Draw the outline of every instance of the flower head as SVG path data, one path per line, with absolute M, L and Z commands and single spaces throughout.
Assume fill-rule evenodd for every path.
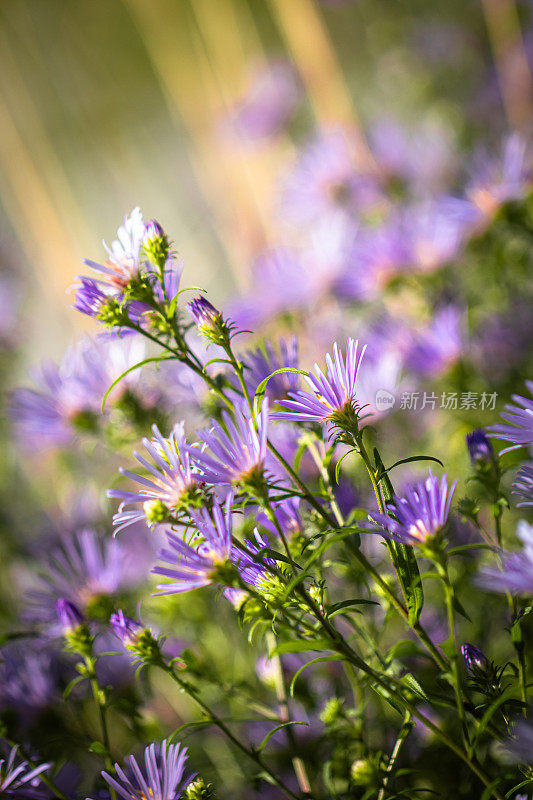
M 533 506 L 533 463 L 523 465 L 518 472 L 512 486 L 512 493 L 522 499 L 517 503 L 517 507 L 526 507 Z
M 169 239 L 161 225 L 156 220 L 152 220 L 145 225 L 144 234 L 142 242 L 142 250 L 151 262 L 157 266 L 165 264 L 169 255 L 170 245 Z
M 140 633 L 144 630 L 142 625 L 135 620 L 124 615 L 123 611 L 119 608 L 118 612 L 112 614 L 110 618 L 110 625 L 118 639 L 119 638 L 123 644 L 128 645 L 135 643 Z
M 140 208 L 136 207 L 130 214 L 125 217 L 124 224 L 117 229 L 117 239 L 113 241 L 110 247 L 104 242 L 104 246 L 107 251 L 109 258 L 105 266 L 89 260 L 83 262 L 98 273 L 99 281 L 111 293 L 121 294 L 131 279 L 138 274 L 141 262 L 142 246 L 145 235 L 145 226 Z
M 191 317 L 201 333 L 210 341 L 221 346 L 229 343 L 231 330 L 231 324 L 228 324 L 224 319 L 221 312 L 217 309 L 202 295 L 187 303 L 187 309 Z
M 528 596 L 533 595 L 533 526 L 522 520 L 518 523 L 517 534 L 524 546 L 520 553 L 504 553 L 502 569 L 485 568 L 480 574 L 479 582 L 482 587 L 491 591 L 499 593 L 510 592 Z
M 459 358 L 463 349 L 461 323 L 461 312 L 455 307 L 451 305 L 437 310 L 430 325 L 419 333 L 408 356 L 409 366 L 417 373 L 424 375 L 439 375 L 448 370 Z
M 108 490 L 108 497 L 122 499 L 118 512 L 113 519 L 116 534 L 124 528 L 143 520 L 149 525 L 158 524 L 188 508 L 203 497 L 197 475 L 193 471 L 189 450 L 185 442 L 183 423 L 177 423 L 168 438 L 163 437 L 156 425 L 152 426 L 153 440 L 143 439 L 143 445 L 155 463 L 155 467 L 135 450 L 133 455 L 152 477 L 145 477 L 121 468 L 120 473 L 144 487 L 136 491 Z
M 234 409 L 234 420 L 227 412 L 223 412 L 222 417 L 224 428 L 215 421 L 211 429 L 200 431 L 198 436 L 208 449 L 191 451 L 191 456 L 201 471 L 203 480 L 209 484 L 235 486 L 245 484 L 258 487 L 263 481 L 264 466 L 267 450 L 268 400 L 266 397 L 257 418 L 257 428 L 247 408 L 242 404 Z
M 35 766 L 17 757 L 18 746 L 13 746 L 6 757 L 0 757 L 0 796 L 12 797 L 16 800 L 28 800 L 49 797 L 49 791 L 41 781 L 39 776 L 50 768 L 51 764 L 47 763 Z
M 124 771 L 119 764 L 115 764 L 116 778 L 102 771 L 103 777 L 110 787 L 116 791 L 120 797 L 128 800 L 179 800 L 185 788 L 194 776 L 183 778 L 185 765 L 187 758 L 187 748 L 183 748 L 178 744 L 168 744 L 165 739 L 160 745 L 154 743 L 145 748 L 144 755 L 144 765 L 139 766 L 134 756 L 130 755 L 126 759 L 126 767 Z
M 73 630 L 83 624 L 84 620 L 83 616 L 79 610 L 75 605 L 65 598 L 61 597 L 56 602 L 56 613 L 60 624 L 63 630 L 66 632 Z
M 500 454 L 525 446 L 529 446 L 533 444 L 533 400 L 517 395 L 511 395 L 516 405 L 506 404 L 505 411 L 501 413 L 501 417 L 510 424 L 500 424 L 494 425 L 488 428 L 489 434 L 492 438 L 498 438 L 510 442 L 511 446 L 507 447 L 500 451 Z M 533 381 L 526 381 L 526 385 L 531 395 L 533 395 Z
M 30 650 L 26 644 L 12 643 L 4 646 L 0 651 L 0 709 L 15 709 L 21 717 L 31 719 L 42 710 L 50 706 L 57 699 L 57 676 L 49 649 L 43 649 L 41 641 L 39 649 Z
M 358 341 L 349 338 L 347 345 L 346 364 L 340 350 L 335 342 L 333 360 L 330 355 L 326 354 L 327 377 L 315 362 L 316 377 L 311 374 L 304 377 L 312 392 L 300 390 L 289 393 L 291 400 L 282 400 L 278 403 L 290 411 L 274 412 L 273 416 L 278 419 L 290 421 L 328 423 L 341 427 L 352 424 L 357 417 L 358 407 L 356 400 L 356 382 L 359 369 L 366 347 L 358 354 Z
M 473 465 L 480 463 L 489 464 L 494 462 L 494 452 L 490 441 L 483 430 L 478 429 L 466 435 L 466 441 L 469 455 Z
M 232 510 L 233 496 L 230 492 L 226 499 L 224 511 L 215 500 L 211 512 L 204 508 L 197 512 L 191 512 L 191 518 L 196 530 L 190 537 L 188 542 L 171 530 L 166 531 L 168 549 L 160 550 L 159 557 L 167 566 L 156 566 L 152 571 L 156 574 L 171 578 L 174 582 L 158 585 L 156 594 L 161 595 L 180 593 L 208 585 L 219 580 L 227 570 L 232 548 Z
M 407 487 L 404 497 L 397 497 L 387 505 L 395 518 L 382 514 L 373 512 L 368 515 L 384 532 L 385 536 L 401 543 L 412 544 L 424 544 L 438 535 L 444 527 L 447 521 L 453 495 L 457 480 L 449 488 L 445 474 L 440 481 L 430 471 L 428 477 L 422 481 Z

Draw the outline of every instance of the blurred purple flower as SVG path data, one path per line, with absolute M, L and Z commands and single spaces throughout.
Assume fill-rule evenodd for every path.
M 189 537 L 188 542 L 170 529 L 166 531 L 167 541 L 169 549 L 160 550 L 159 557 L 167 566 L 155 566 L 152 573 L 173 579 L 172 583 L 158 584 L 156 595 L 163 595 L 180 593 L 209 585 L 216 580 L 216 570 L 226 564 L 230 557 L 232 546 L 232 512 L 233 496 L 230 492 L 225 500 L 224 513 L 215 499 L 211 513 L 205 508 L 197 512 L 191 512 L 191 519 L 198 530 Z
M 301 96 L 301 88 L 293 67 L 288 61 L 276 60 L 254 71 L 250 77 L 250 84 L 246 93 L 238 100 L 222 122 L 222 132 L 239 143 L 261 141 L 274 135 L 283 128 L 294 112 Z
M 36 640 L 33 647 L 28 643 L 11 643 L 0 649 L 0 708 L 7 708 L 16 710 L 21 717 L 29 720 L 53 703 L 57 698 L 58 680 L 50 652 L 43 647 L 43 641 Z
M 526 507 L 533 506 L 533 462 L 523 465 L 516 476 L 512 486 L 512 493 L 522 499 L 517 503 L 517 507 Z
M 408 366 L 417 373 L 428 376 L 436 376 L 444 373 L 460 358 L 463 347 L 461 317 L 461 312 L 455 307 L 450 305 L 436 311 L 431 324 L 424 330 L 415 335 L 414 343 L 407 357 Z
M 117 637 L 125 646 L 135 642 L 139 634 L 143 631 L 143 627 L 140 623 L 125 615 L 120 608 L 117 612 L 112 614 L 110 618 L 110 626 Z
M 366 347 L 358 354 L 358 341 L 349 338 L 347 343 L 346 356 L 346 364 L 337 343 L 333 345 L 334 356 L 326 355 L 327 378 L 316 362 L 315 367 L 316 377 L 310 374 L 304 377 L 312 392 L 300 390 L 290 393 L 291 400 L 283 400 L 278 403 L 290 411 L 273 412 L 272 416 L 280 420 L 304 422 L 335 423 L 339 415 L 346 413 L 348 409 L 357 412 L 356 393 L 356 382 L 359 369 Z
M 282 218 L 300 224 L 307 224 L 324 218 L 339 210 L 353 219 L 360 210 L 367 210 L 382 204 L 382 195 L 374 176 L 360 173 L 356 168 L 354 155 L 356 146 L 350 139 L 349 133 L 340 127 L 323 132 L 301 152 L 295 165 L 283 182 L 280 212 Z
M 133 524 L 140 522 L 152 525 L 162 521 L 158 517 L 156 504 L 161 504 L 167 512 L 172 513 L 179 511 L 198 480 L 198 475 L 194 474 L 188 447 L 185 442 L 184 423 L 178 423 L 173 428 L 168 438 L 163 437 L 155 424 L 152 428 L 153 434 L 152 442 L 144 437 L 143 445 L 155 463 L 155 467 L 135 450 L 133 454 L 137 460 L 153 477 L 149 478 L 122 468 L 119 469 L 120 473 L 144 487 L 136 491 L 129 491 L 118 489 L 108 489 L 107 496 L 111 498 L 117 498 L 122 501 L 117 512 L 113 518 L 116 533 Z
M 517 534 L 523 544 L 523 550 L 519 553 L 504 553 L 502 569 L 485 568 L 480 572 L 479 581 L 480 586 L 492 592 L 503 593 L 509 592 L 528 596 L 533 595 L 533 526 L 522 520 L 517 525 Z
M 13 746 L 6 757 L 0 757 L 0 796 L 12 797 L 16 800 L 37 800 L 49 797 L 50 793 L 49 789 L 41 782 L 40 775 L 51 767 L 51 763 L 46 763 L 36 766 L 18 757 L 18 746 Z
M 492 445 L 485 432 L 481 429 L 477 429 L 471 433 L 467 434 L 466 438 L 467 448 L 471 461 L 475 466 L 477 462 L 490 463 L 494 462 L 494 453 Z
M 248 368 L 243 372 L 251 396 L 253 397 L 260 383 L 277 370 L 284 368 L 298 368 L 298 337 L 294 335 L 287 341 L 280 337 L 277 350 L 270 341 L 266 341 L 263 346 L 245 353 L 242 360 Z M 266 396 L 272 401 L 285 397 L 289 392 L 298 389 L 299 375 L 293 372 L 285 372 L 273 376 L 268 382 L 265 389 Z
M 247 406 L 242 403 L 234 408 L 234 420 L 225 410 L 222 414 L 224 428 L 214 420 L 212 428 L 197 432 L 199 439 L 207 446 L 208 450 L 194 448 L 190 450 L 191 457 L 201 471 L 201 479 L 209 484 L 234 485 L 261 475 L 263 472 L 267 449 L 268 414 L 269 414 L 268 398 L 265 398 L 257 417 L 257 428 Z
M 74 629 L 83 624 L 84 620 L 83 616 L 76 605 L 75 605 L 65 598 L 61 597 L 56 602 L 56 612 L 59 623 L 63 632 L 67 632 Z
M 126 800 L 179 800 L 183 791 L 195 775 L 184 778 L 185 763 L 187 759 L 187 748 L 183 748 L 178 744 L 169 744 L 164 740 L 160 745 L 154 743 L 145 748 L 144 755 L 144 769 L 139 766 L 133 755 L 126 757 L 126 770 L 122 769 L 119 764 L 115 764 L 116 778 L 105 772 L 101 772 L 103 777 L 110 787 L 116 791 L 118 795 Z
M 529 446 L 533 444 L 533 400 L 523 397 L 519 395 L 513 394 L 512 399 L 517 405 L 506 404 L 505 411 L 501 413 L 501 417 L 511 424 L 500 424 L 494 425 L 488 428 L 489 436 L 511 442 L 511 446 L 507 447 L 500 451 L 500 454 L 525 446 Z M 526 387 L 533 396 L 533 381 L 526 381 Z
M 296 497 L 290 497 L 271 505 L 278 524 L 285 536 L 289 539 L 295 534 L 303 531 L 303 524 L 300 512 L 300 498 Z M 257 514 L 257 521 L 264 527 L 277 537 L 279 533 L 276 526 L 263 511 Z
M 435 536 L 443 529 L 446 524 L 454 491 L 457 484 L 456 480 L 449 489 L 445 475 L 441 478 L 439 486 L 439 479 L 430 472 L 428 477 L 424 480 L 407 487 L 403 497 L 395 497 L 393 501 L 387 504 L 395 519 L 387 515 L 374 512 L 369 514 L 371 520 L 379 526 L 376 530 L 381 530 L 385 536 L 401 543 L 412 544 L 421 544 Z M 375 530 L 375 526 L 370 526 Z

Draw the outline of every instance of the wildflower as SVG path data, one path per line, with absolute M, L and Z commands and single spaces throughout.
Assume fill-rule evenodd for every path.
M 83 624 L 84 620 L 83 616 L 76 606 L 65 598 L 61 597 L 56 601 L 56 611 L 59 622 L 65 632 L 73 630 Z
M 235 408 L 233 420 L 227 411 L 222 413 L 223 427 L 214 421 L 212 429 L 200 431 L 198 435 L 201 441 L 207 446 L 208 450 L 196 450 L 190 454 L 202 473 L 202 480 L 209 484 L 236 486 L 245 484 L 258 490 L 263 489 L 264 475 L 264 465 L 266 456 L 268 417 L 268 401 L 266 397 L 257 416 L 257 429 L 248 410 L 243 404 Z
M 165 264 L 169 255 L 170 245 L 169 239 L 161 225 L 156 220 L 152 220 L 145 225 L 144 234 L 142 242 L 142 250 L 153 264 L 157 266 Z
M 248 369 L 245 373 L 245 379 L 251 396 L 254 396 L 259 385 L 277 370 L 289 367 L 294 369 L 298 369 L 298 337 L 294 335 L 287 341 L 280 337 L 277 352 L 271 342 L 267 341 L 264 345 L 246 353 L 243 359 Z M 265 392 L 266 396 L 273 400 L 279 399 L 287 396 L 290 391 L 295 391 L 298 387 L 299 375 L 294 372 L 284 372 L 273 376 L 266 385 Z
M 110 248 L 104 241 L 104 246 L 109 255 L 109 259 L 105 266 L 89 260 L 83 261 L 99 274 L 99 283 L 112 293 L 121 295 L 131 279 L 138 275 L 141 264 L 142 246 L 145 235 L 145 226 L 140 208 L 136 207 L 130 214 L 125 217 L 124 225 L 117 230 L 117 239 L 113 241 Z
M 122 769 L 119 764 L 115 764 L 116 778 L 102 771 L 103 777 L 110 787 L 126 800 L 179 800 L 185 788 L 195 776 L 184 777 L 184 770 L 187 757 L 187 748 L 183 748 L 178 744 L 168 744 L 165 739 L 160 745 L 153 743 L 144 749 L 144 769 L 138 765 L 135 756 L 131 755 L 126 758 L 126 770 Z
M 517 507 L 524 507 L 533 506 L 533 464 L 525 464 L 518 472 L 512 486 L 512 493 L 521 498 L 521 501 L 517 503 Z
M 447 371 L 460 357 L 463 347 L 461 325 L 461 315 L 458 309 L 451 305 L 440 309 L 436 312 L 430 325 L 418 335 L 407 357 L 408 365 L 416 372 L 423 375 L 438 375 Z
M 529 596 L 533 594 L 533 525 L 529 525 L 526 521 L 522 520 L 517 525 L 517 534 L 524 546 L 520 553 L 510 553 L 504 554 L 503 559 L 502 569 L 485 568 L 480 575 L 479 582 L 482 587 L 491 591 L 499 593 L 511 592 L 517 594 Z
M 41 581 L 42 588 L 36 588 L 27 593 L 30 605 L 27 616 L 37 622 L 52 624 L 57 621 L 56 602 L 61 599 L 70 603 L 87 616 L 100 616 L 102 604 L 106 606 L 106 598 L 131 585 L 140 575 L 139 563 L 135 564 L 132 556 L 119 541 L 100 537 L 95 531 L 88 529 L 69 537 L 65 537 L 60 547 L 56 549 L 45 563 L 45 573 Z
M 368 515 L 372 520 L 385 531 L 383 535 L 398 542 L 409 544 L 425 544 L 441 533 L 447 521 L 453 495 L 457 480 L 449 488 L 445 474 L 440 481 L 430 471 L 428 477 L 422 481 L 407 487 L 404 497 L 397 497 L 387 504 L 395 519 L 387 515 L 373 512 Z
M 136 491 L 130 491 L 111 489 L 107 492 L 108 497 L 123 500 L 113 519 L 116 533 L 128 526 L 144 520 L 150 526 L 166 521 L 172 516 L 186 510 L 192 505 L 202 502 L 203 496 L 198 477 L 193 471 L 189 449 L 185 442 L 183 422 L 175 425 L 168 439 L 164 438 L 155 424 L 152 428 L 153 440 L 143 439 L 143 445 L 155 463 L 155 467 L 135 450 L 134 455 L 139 462 L 153 477 L 149 478 L 121 468 L 120 473 L 145 487 Z
M 257 142 L 275 135 L 288 120 L 294 111 L 300 96 L 301 90 L 293 68 L 289 62 L 282 60 L 276 60 L 257 70 L 251 76 L 250 85 L 247 91 L 237 102 L 223 122 L 223 129 L 240 143 L 244 142 Z
M 334 356 L 326 355 L 327 370 L 327 378 L 315 362 L 316 377 L 310 374 L 304 377 L 312 392 L 299 390 L 289 393 L 291 400 L 282 400 L 278 403 L 290 411 L 274 412 L 273 416 L 280 420 L 305 422 L 329 423 L 352 432 L 357 422 L 359 408 L 356 399 L 356 382 L 359 369 L 366 347 L 363 347 L 358 357 L 358 341 L 349 338 L 347 345 L 346 365 L 342 354 L 336 343 L 333 345 Z
M 215 500 L 211 512 L 204 508 L 197 512 L 191 511 L 191 518 L 197 530 L 187 542 L 171 530 L 166 531 L 169 549 L 160 550 L 159 557 L 167 566 L 156 566 L 151 572 L 173 579 L 172 583 L 158 585 L 156 594 L 161 595 L 180 593 L 208 585 L 221 579 L 230 582 L 233 571 L 230 562 L 232 543 L 232 510 L 233 496 L 230 492 L 226 499 L 224 512 Z
M 140 633 L 144 630 L 142 625 L 131 618 L 124 615 L 123 611 L 119 608 L 118 612 L 112 614 L 110 618 L 110 625 L 118 639 L 119 638 L 123 644 L 127 646 L 136 643 L 137 640 Z
M 511 446 L 507 447 L 500 451 L 500 455 L 511 450 L 519 448 L 523 446 L 529 446 L 533 444 L 533 400 L 517 395 L 511 395 L 516 405 L 506 404 L 505 411 L 501 413 L 501 417 L 511 424 L 500 424 L 494 425 L 488 428 L 489 434 L 492 438 L 496 438 L 511 442 Z M 533 381 L 526 381 L 526 385 L 531 395 L 533 395 Z
M 15 709 L 19 715 L 31 721 L 39 712 L 49 707 L 57 696 L 57 677 L 54 663 L 51 654 L 48 649 L 44 649 L 40 641 L 38 649 L 32 650 L 26 644 L 10 643 L 0 649 L 0 708 Z
M 204 297 L 200 296 L 187 303 L 187 308 L 191 317 L 201 333 L 210 341 L 221 346 L 228 345 L 230 340 L 231 324 L 227 323 L 224 319 L 221 312 L 217 309 Z
M 487 659 L 483 652 L 477 646 L 467 643 L 466 643 L 461 646 L 461 653 L 463 657 L 466 668 L 471 672 L 477 670 L 484 670 L 487 664 Z
M 477 429 L 465 437 L 470 458 L 474 466 L 479 463 L 484 464 L 490 464 L 494 462 L 494 452 L 490 441 L 483 430 Z
M 50 763 L 41 764 L 37 766 L 30 764 L 25 760 L 21 760 L 18 756 L 18 746 L 13 746 L 6 757 L 0 758 L 0 796 L 12 797 L 18 800 L 25 797 L 38 799 L 48 797 L 50 792 L 45 785 L 41 783 L 40 775 L 51 767 Z

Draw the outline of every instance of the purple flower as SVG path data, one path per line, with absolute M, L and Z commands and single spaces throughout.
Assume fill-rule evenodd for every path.
M 272 136 L 281 129 L 293 113 L 300 98 L 301 90 L 294 69 L 288 61 L 277 60 L 259 69 L 252 74 L 249 87 L 245 95 L 240 98 L 223 122 L 223 130 L 240 142 L 246 141 L 256 142 Z
M 191 317 L 196 325 L 201 328 L 206 327 L 212 328 L 221 318 L 221 312 L 214 307 L 207 298 L 200 296 L 187 303 L 187 308 Z
M 114 294 L 120 295 L 131 279 L 137 275 L 141 266 L 142 246 L 145 235 L 145 226 L 140 208 L 136 207 L 130 214 L 125 217 L 124 225 L 117 230 L 117 240 L 113 241 L 110 248 L 104 241 L 104 246 L 108 253 L 109 259 L 105 266 L 89 260 L 83 262 L 99 274 L 99 282 L 109 291 Z
M 27 643 L 23 645 L 19 643 L 8 644 L 0 650 L 0 708 L 6 708 L 15 709 L 19 715 L 30 720 L 40 711 L 46 708 L 57 698 L 57 678 L 50 652 L 44 649 L 41 641 L 35 651 L 30 649 Z
M 36 389 L 17 389 L 12 393 L 9 412 L 17 430 L 22 445 L 33 450 L 49 446 L 64 446 L 72 441 L 75 433 L 80 430 L 91 429 L 100 413 L 102 396 L 115 378 L 142 358 L 144 353 L 144 343 L 128 339 L 109 342 L 99 337 L 93 339 L 86 337 L 75 344 L 68 350 L 59 366 L 51 362 L 44 363 L 35 378 L 40 386 Z M 115 400 L 139 380 L 138 374 L 127 377 L 113 392 Z
M 521 467 L 516 476 L 512 486 L 512 493 L 521 498 L 521 501 L 517 503 L 517 507 L 526 507 L 533 506 L 533 463 L 529 463 Z
M 499 593 L 510 592 L 528 596 L 533 595 L 533 526 L 522 520 L 517 525 L 517 534 L 524 546 L 520 553 L 504 554 L 502 569 L 498 570 L 486 567 L 480 574 L 479 582 L 482 587 L 491 591 Z
M 123 611 L 119 608 L 118 612 L 112 614 L 110 618 L 110 625 L 116 635 L 125 646 L 130 645 L 135 643 L 140 633 L 144 630 L 142 625 L 131 618 L 124 615 Z
M 352 218 L 362 209 L 367 210 L 382 203 L 382 195 L 374 177 L 360 173 L 355 166 L 356 145 L 350 138 L 349 133 L 340 127 L 324 132 L 306 147 L 300 155 L 292 171 L 285 180 L 282 191 L 281 212 L 283 218 L 291 219 L 300 224 L 315 222 L 336 211 L 341 211 Z
M 350 338 L 347 343 L 346 363 L 336 342 L 333 347 L 334 354 L 332 359 L 330 354 L 326 354 L 327 378 L 316 362 L 315 367 L 316 377 L 310 374 L 304 377 L 312 392 L 300 390 L 290 393 L 291 400 L 282 400 L 278 403 L 290 411 L 274 412 L 273 416 L 280 420 L 338 424 L 348 412 L 357 413 L 358 407 L 356 401 L 356 382 L 360 364 L 366 348 L 363 347 L 358 357 L 358 341 Z
M 185 764 L 187 757 L 187 748 L 183 748 L 178 744 L 169 746 L 165 740 L 159 745 L 154 743 L 145 748 L 144 755 L 144 769 L 138 765 L 136 760 L 132 754 L 126 758 L 126 770 L 122 769 L 119 764 L 115 764 L 116 774 L 116 779 L 103 771 L 102 775 L 110 787 L 126 800 L 179 800 L 183 791 L 195 775 L 183 778 Z
M 434 376 L 446 372 L 460 357 L 462 350 L 461 312 L 451 305 L 437 311 L 430 325 L 417 336 L 409 354 L 407 358 L 409 366 L 417 373 L 428 376 Z
M 173 579 L 172 583 L 161 584 L 157 586 L 157 595 L 175 594 L 206 586 L 217 580 L 218 572 L 229 563 L 232 545 L 232 510 L 233 496 L 230 492 L 226 498 L 224 513 L 218 503 L 214 501 L 211 513 L 205 508 L 197 512 L 191 511 L 191 518 L 197 530 L 187 541 L 171 530 L 166 531 L 169 549 L 160 550 L 159 557 L 167 566 L 156 566 L 151 572 Z
M 105 309 L 108 304 L 111 295 L 103 291 L 100 286 L 100 282 L 92 278 L 85 276 L 78 276 L 80 284 L 75 286 L 76 293 L 73 308 L 93 318 L 98 318 Z
M 101 598 L 111 596 L 139 581 L 143 565 L 138 563 L 138 556 L 128 551 L 118 540 L 100 537 L 97 533 L 91 530 L 86 530 L 71 537 L 65 537 L 60 547 L 53 552 L 45 564 L 45 574 L 41 580 L 42 587 L 27 592 L 31 605 L 27 615 L 33 620 L 49 624 L 57 622 L 56 603 L 61 599 L 72 604 L 81 612 L 90 616 L 92 607 L 100 602 Z
M 29 800 L 48 797 L 50 792 L 41 781 L 39 776 L 51 767 L 51 763 L 46 763 L 35 766 L 17 757 L 18 746 L 13 746 L 6 757 L 0 758 L 0 796 L 12 797 L 18 800 Z
M 56 602 L 56 612 L 59 623 L 63 631 L 66 632 L 74 629 L 83 624 L 84 620 L 83 616 L 77 607 L 65 598 L 61 597 Z
M 296 497 L 290 497 L 272 505 L 274 514 L 279 525 L 285 536 L 290 539 L 295 533 L 301 533 L 303 530 L 303 524 L 300 513 L 300 498 Z M 264 527 L 276 536 L 279 536 L 278 530 L 265 513 L 261 512 L 257 516 L 257 521 Z
M 487 464 L 494 462 L 494 452 L 490 441 L 483 430 L 478 429 L 466 435 L 466 441 L 469 454 L 471 460 L 474 466 L 479 462 Z
M 477 647 L 469 643 L 466 643 L 461 646 L 461 651 L 467 670 L 472 671 L 476 669 L 485 669 L 487 663 L 487 659 L 483 652 Z
M 143 439 L 143 445 L 155 463 L 155 467 L 135 450 L 134 455 L 139 462 L 153 477 L 149 478 L 120 468 L 120 473 L 144 487 L 136 491 L 130 491 L 111 489 L 107 492 L 108 497 L 122 499 L 118 512 L 114 515 L 113 522 L 116 527 L 115 533 L 140 521 L 145 521 L 150 526 L 164 521 L 168 516 L 187 509 L 189 504 L 194 501 L 197 487 L 198 475 L 194 474 L 189 451 L 185 442 L 183 422 L 174 426 L 168 439 L 162 436 L 156 425 L 152 426 L 153 440 Z
M 446 524 L 457 480 L 448 488 L 445 474 L 440 481 L 430 471 L 428 477 L 424 480 L 407 487 L 403 497 L 397 497 L 387 505 L 395 519 L 384 514 L 373 512 L 368 515 L 378 525 L 384 536 L 401 543 L 412 544 L 423 544 L 440 533 Z
M 225 411 L 222 415 L 224 428 L 214 421 L 211 429 L 198 432 L 199 439 L 207 446 L 208 450 L 195 449 L 190 451 L 196 465 L 201 469 L 202 478 L 207 484 L 234 485 L 262 479 L 267 449 L 268 407 L 268 399 L 265 398 L 256 419 L 257 427 L 247 407 L 243 404 L 234 408 L 234 419 Z
M 533 444 L 533 400 L 517 395 L 512 395 L 512 399 L 515 401 L 516 405 L 506 404 L 505 411 L 501 413 L 501 417 L 511 424 L 502 424 L 494 425 L 488 428 L 489 436 L 511 442 L 511 446 L 500 451 L 500 454 L 525 446 L 529 446 Z M 533 381 L 526 381 L 526 385 L 530 393 L 533 394 Z
M 266 341 L 263 346 L 247 352 L 244 356 L 243 360 L 248 369 L 244 372 L 244 376 L 251 396 L 253 397 L 260 383 L 277 370 L 288 367 L 298 369 L 298 340 L 296 334 L 287 341 L 283 338 L 279 338 L 279 344 L 277 352 L 271 342 Z M 294 391 L 298 388 L 299 374 L 292 372 L 284 372 L 273 376 L 267 383 L 265 391 L 266 396 L 273 400 L 279 399 L 286 396 L 290 391 Z
M 424 272 L 433 272 L 458 256 L 462 245 L 463 233 L 463 228 L 459 221 L 452 215 L 446 212 L 446 208 L 440 203 L 431 202 L 415 207 L 407 208 L 404 214 L 403 221 L 404 232 L 410 253 L 410 265 L 412 269 Z

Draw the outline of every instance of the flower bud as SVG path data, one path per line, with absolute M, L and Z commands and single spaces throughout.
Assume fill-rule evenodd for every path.
M 466 643 L 461 646 L 461 652 L 467 669 L 471 672 L 475 670 L 485 670 L 487 665 L 487 658 L 481 650 L 472 644 Z
M 152 220 L 146 224 L 143 241 L 143 249 L 149 260 L 157 266 L 162 267 L 165 263 L 169 255 L 170 245 L 169 239 L 161 225 L 156 220 Z
M 143 626 L 135 620 L 124 615 L 123 611 L 119 609 L 119 611 L 111 615 L 110 620 L 110 625 L 116 635 L 126 647 L 137 643 L 139 635 L 143 630 Z
M 350 775 L 354 784 L 360 786 L 365 786 L 370 784 L 375 778 L 375 767 L 370 759 L 358 759 L 352 763 L 350 770 Z
M 494 453 L 492 445 L 490 441 L 483 430 L 478 429 L 466 435 L 466 441 L 470 458 L 474 466 L 479 464 L 488 465 L 494 462 Z
M 159 643 L 152 633 L 148 628 L 144 627 L 138 622 L 124 615 L 121 609 L 117 612 L 112 614 L 110 618 L 110 624 L 115 634 L 121 641 L 125 648 L 140 660 L 149 663 L 155 663 L 160 664 L 162 659 Z
M 197 326 L 199 331 L 210 341 L 221 346 L 229 344 L 229 340 L 230 328 L 224 320 L 222 314 L 204 297 L 199 296 L 187 304 L 187 308 L 191 317 Z
M 214 797 L 213 789 L 211 784 L 206 784 L 203 778 L 197 778 L 189 783 L 185 790 L 184 797 L 188 800 L 212 800 Z

